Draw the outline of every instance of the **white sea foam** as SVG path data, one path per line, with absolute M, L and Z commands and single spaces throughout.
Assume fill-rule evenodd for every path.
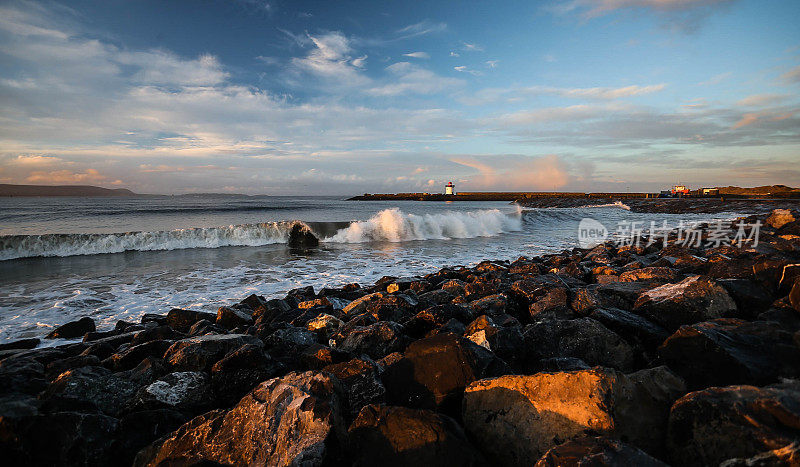
M 498 235 L 505 232 L 521 230 L 522 224 L 519 214 L 507 215 L 496 209 L 464 212 L 448 211 L 440 213 L 419 215 L 403 213 L 398 207 L 381 211 L 366 221 L 355 221 L 332 236 L 323 240 L 327 242 L 348 243 L 361 243 L 373 241 L 381 241 L 398 242 L 414 240 L 465 238 L 485 237 Z
M 615 208 L 619 208 L 630 211 L 631 207 L 627 205 L 621 201 L 615 201 L 612 203 L 603 204 L 597 205 L 591 205 L 583 206 L 581 207 L 590 208 L 597 208 L 604 207 Z

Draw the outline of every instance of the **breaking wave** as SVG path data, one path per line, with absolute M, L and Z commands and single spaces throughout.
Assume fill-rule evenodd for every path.
M 630 211 L 631 207 L 627 205 L 621 201 L 615 201 L 612 203 L 593 205 L 589 205 L 583 206 L 581 207 L 588 208 L 597 208 L 604 207 L 615 208 L 619 208 Z
M 60 234 L 0 236 L 0 261 L 32 257 L 56 257 L 118 253 L 129 251 L 149 251 L 236 246 L 261 246 L 270 244 L 287 243 L 292 225 L 299 222 L 307 227 L 324 242 L 335 243 L 361 243 L 373 241 L 386 241 L 397 242 L 415 240 L 483 237 L 521 229 L 520 215 L 506 215 L 497 210 L 486 210 L 467 212 L 450 212 L 421 215 L 405 214 L 397 208 L 382 210 L 367 221 L 339 222 L 310 222 L 290 221 L 203 228 L 194 228 L 164 231 L 103 234 Z
M 324 239 L 325 242 L 360 243 L 374 241 L 382 241 L 397 242 L 415 240 L 485 237 L 522 229 L 520 214 L 508 216 L 496 209 L 467 212 L 449 212 L 421 215 L 405 214 L 398 207 L 381 211 L 368 220 L 354 222 L 331 237 Z

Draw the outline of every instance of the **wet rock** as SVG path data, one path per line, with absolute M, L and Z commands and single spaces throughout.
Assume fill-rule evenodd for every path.
M 130 343 L 131 346 L 135 346 L 144 343 L 156 340 L 176 340 L 185 337 L 185 334 L 173 330 L 170 326 L 163 325 L 161 326 L 157 326 L 137 332 Z
M 626 340 L 632 344 L 637 344 L 641 346 L 649 352 L 653 351 L 665 341 L 669 337 L 669 333 L 661 327 L 640 316 L 630 312 L 616 308 L 597 308 L 589 316 L 603 324 L 607 328 L 621 336 L 625 336 Z
M 508 305 L 508 299 L 502 294 L 493 294 L 480 299 L 469 302 L 469 306 L 473 311 L 475 315 L 480 315 L 484 314 L 493 315 L 504 313 L 506 312 Z
M 45 377 L 45 368 L 43 364 L 31 357 L 14 356 L 0 361 L 0 386 L 6 390 L 28 394 L 36 394 L 43 390 L 47 384 Z
M 589 432 L 622 439 L 650 453 L 661 451 L 669 406 L 684 390 L 682 382 L 663 367 L 639 372 L 636 377 L 630 377 L 614 370 L 599 367 L 587 370 L 553 373 L 540 373 L 529 376 L 505 376 L 477 381 L 467 387 L 464 396 L 463 412 L 464 426 L 482 450 L 503 465 L 531 465 L 554 446 Z M 639 382 L 651 380 L 650 384 Z
M 796 441 L 784 447 L 763 452 L 749 458 L 734 458 L 721 463 L 719 467 L 743 467 L 784 465 L 793 466 L 800 465 L 800 441 Z
M 341 320 L 331 315 L 322 313 L 307 323 L 306 329 L 314 333 L 318 336 L 326 343 L 344 324 Z
M 737 312 L 736 304 L 724 288 L 712 280 L 698 276 L 692 276 L 676 284 L 668 284 L 652 289 L 641 294 L 635 303 L 633 311 L 670 331 L 675 331 L 679 326 L 733 315 Z
M 167 314 L 164 325 L 165 324 L 180 332 L 187 333 L 192 326 L 197 322 L 204 319 L 213 322 L 217 319 L 215 314 L 174 308 L 170 310 Z
M 765 223 L 770 226 L 776 229 L 779 229 L 785 225 L 790 223 L 796 221 L 797 219 L 793 212 L 788 209 L 775 209 L 767 218 Z
M 465 332 L 465 337 L 475 343 L 493 352 L 508 363 L 512 364 L 524 353 L 524 344 L 522 332 L 519 326 L 500 327 L 494 324 L 489 317 L 485 315 L 477 319 L 485 318 L 485 324 L 472 322 Z
M 316 298 L 298 303 L 298 309 L 308 309 L 315 308 L 328 309 L 332 312 L 334 310 L 342 310 L 349 304 L 349 300 L 345 300 L 331 296 L 325 296 Z
M 355 457 L 354 466 L 370 466 L 379 465 L 402 466 L 414 465 L 425 466 L 470 466 L 478 464 L 480 457 L 476 450 L 470 445 L 459 425 L 452 418 L 430 411 L 380 405 L 370 405 L 363 408 L 349 430 L 350 437 L 354 445 L 353 449 Z
M 374 301 L 380 300 L 385 294 L 381 292 L 376 292 L 365 296 L 364 296 L 350 302 L 343 310 L 344 315 L 352 317 L 363 313 L 367 311 L 367 306 Z
M 303 370 L 312 370 L 317 371 L 328 365 L 345 362 L 353 356 L 348 352 L 317 343 L 315 343 L 302 349 L 296 357 L 299 363 L 299 368 Z
M 570 357 L 579 358 L 592 366 L 599 365 L 615 368 L 625 371 L 633 370 L 634 360 L 634 352 L 632 348 L 624 339 L 595 320 L 590 318 L 580 318 L 572 320 L 545 320 L 527 326 L 523 334 L 527 360 L 529 365 L 545 358 L 558 357 Z M 529 371 L 536 371 L 535 367 L 529 367 Z
M 142 315 L 140 322 L 141 324 L 154 323 L 157 325 L 167 325 L 167 320 L 166 315 L 147 313 Z
M 109 357 L 116 351 L 115 347 L 105 342 L 98 343 L 93 343 L 83 351 L 80 355 L 83 356 L 92 356 L 96 357 L 101 361 Z
M 115 374 L 102 367 L 84 367 L 62 373 L 46 390 L 42 396 L 43 401 L 57 397 L 68 400 L 92 405 L 105 414 L 117 417 L 125 407 L 127 403 L 136 393 L 140 385 L 123 377 L 119 373 Z
M 242 334 L 231 334 L 227 335 L 208 335 L 189 338 L 178 341 L 171 345 L 164 355 L 164 359 L 167 365 L 175 371 L 203 371 L 208 372 L 215 363 L 223 358 L 231 351 L 237 349 L 246 344 L 262 345 L 261 341 L 253 336 Z
M 171 463 L 193 463 L 204 461 L 235 465 L 320 465 L 324 462 L 332 463 L 336 461 L 338 440 L 344 438 L 339 419 L 339 397 L 335 389 L 335 382 L 329 375 L 309 373 L 295 373 L 263 382 L 229 411 L 215 410 L 199 416 L 182 426 L 167 438 L 142 451 L 137 457 L 135 465 L 148 466 Z
M 568 291 L 563 288 L 553 288 L 535 301 L 531 303 L 528 309 L 530 315 L 533 320 L 543 319 L 545 316 L 556 317 L 567 319 L 572 317 L 572 313 L 568 305 Z
M 296 221 L 292 226 L 288 238 L 288 245 L 292 248 L 309 248 L 318 246 L 319 240 L 307 225 Z
M 79 355 L 78 356 L 70 357 L 49 363 L 45 368 L 45 376 L 48 380 L 52 380 L 62 373 L 72 369 L 90 366 L 96 366 L 100 364 L 100 358 L 91 355 L 87 356 Z
M 658 354 L 667 365 L 684 378 L 691 389 L 736 384 L 767 384 L 775 381 L 780 377 L 800 377 L 800 351 L 794 343 L 792 333 L 784 330 L 778 323 L 761 321 L 748 322 L 734 319 L 719 319 L 681 327 L 677 332 L 668 338 L 658 350 Z
M 581 359 L 572 357 L 553 357 L 551 358 L 546 358 L 539 361 L 538 366 L 542 372 L 552 372 L 569 371 L 589 369 L 591 367 Z
M 112 442 L 119 423 L 117 419 L 97 413 L 60 412 L 62 413 L 42 414 L 37 413 L 16 417 L 0 416 L 0 450 L 3 454 L 3 462 L 7 465 L 39 465 L 62 466 L 87 465 L 109 465 L 113 463 Z
M 469 320 L 473 313 L 471 309 L 465 306 L 449 304 L 431 306 L 418 313 L 404 324 L 405 330 L 408 335 L 417 338 L 425 337 L 434 330 L 443 326 L 452 319 L 463 322 Z
M 599 436 L 587 436 L 568 441 L 547 451 L 536 463 L 534 467 L 580 466 L 589 465 L 598 467 L 605 466 L 622 466 L 620 465 L 651 467 L 666 467 L 667 465 L 635 447 L 625 444 L 618 440 Z
M 447 290 L 437 289 L 422 293 L 418 297 L 421 303 L 425 303 L 431 305 L 440 305 L 449 304 L 455 296 Z
M 397 323 L 386 321 L 381 321 L 374 324 L 361 327 L 357 327 L 348 332 L 341 343 L 336 345 L 337 348 L 358 355 L 364 354 L 373 359 L 379 359 L 390 353 L 403 350 L 410 340 L 403 333 L 403 326 Z
M 221 327 L 227 329 L 233 329 L 239 327 L 244 327 L 249 326 L 254 322 L 251 314 L 242 309 L 227 307 L 223 307 L 218 308 L 216 319 L 216 324 Z
M 687 394 L 675 402 L 670 413 L 667 438 L 670 461 L 676 465 L 717 465 L 729 459 L 754 457 L 766 451 L 781 449 L 800 439 L 800 388 L 797 381 L 762 388 L 750 386 L 715 387 Z
M 768 309 L 773 300 L 769 293 L 759 284 L 747 279 L 721 279 L 716 282 L 722 286 L 735 301 L 739 317 L 749 319 L 753 319 L 760 313 Z
M 78 320 L 67 323 L 58 327 L 46 336 L 47 339 L 58 338 L 78 338 L 89 332 L 94 332 L 96 328 L 94 320 L 88 317 L 85 317 Z
M 404 321 L 414 314 L 414 311 L 419 302 L 406 294 L 396 294 L 394 295 L 387 295 L 371 301 L 366 307 L 366 312 L 370 314 L 380 321 L 392 321 L 399 322 Z
M 119 371 L 128 370 L 134 368 L 143 360 L 148 357 L 161 358 L 170 347 L 172 343 L 168 341 L 160 340 L 156 340 L 133 346 L 112 355 L 102 362 L 104 366 L 114 371 Z
M 172 409 L 187 413 L 196 412 L 209 408 L 214 402 L 209 375 L 203 372 L 174 372 L 161 377 L 152 383 L 142 388 L 137 394 L 133 406 L 133 411 L 161 409 Z
M 132 464 L 136 455 L 140 450 L 161 437 L 166 435 L 179 428 L 187 419 L 185 415 L 173 409 L 156 409 L 133 412 L 123 416 L 119 421 L 117 434 L 111 448 L 114 455 L 115 464 L 128 466 Z
M 325 366 L 323 371 L 334 375 L 343 386 L 349 415 L 353 419 L 365 405 L 382 402 L 386 391 L 379 377 L 379 366 L 370 359 L 357 358 L 349 361 Z
M 640 295 L 644 292 L 654 288 L 650 282 L 636 282 L 614 282 L 605 284 L 601 284 L 595 287 L 590 286 L 603 298 L 602 306 L 609 307 L 613 307 L 630 310 Z
M 677 272 L 673 269 L 665 267 L 642 267 L 644 268 L 635 269 L 624 272 L 620 275 L 620 281 L 624 282 L 643 281 L 670 282 L 674 281 L 679 278 Z
M 451 279 L 446 281 L 441 284 L 440 288 L 448 292 L 454 296 L 462 296 L 466 294 L 466 291 L 465 291 L 467 283 L 460 279 Z
M 214 364 L 211 370 L 211 376 L 212 386 L 218 400 L 224 405 L 233 405 L 251 390 L 261 382 L 276 376 L 281 371 L 282 366 L 263 351 L 261 346 L 250 344 L 246 344 L 230 353 Z
M 382 379 L 387 391 L 386 399 L 389 404 L 400 405 L 416 408 L 436 409 L 454 414 L 458 412 L 464 388 L 473 381 L 486 377 L 501 374 L 507 370 L 504 363 L 488 350 L 466 339 L 450 334 L 441 334 L 416 341 L 409 345 L 402 358 L 394 362 L 385 368 Z
M 299 313 L 289 301 L 284 299 L 270 299 L 255 309 L 252 316 L 256 324 L 269 324 L 282 321 L 291 321 Z
M 28 339 L 23 339 L 6 343 L 0 344 L 0 351 L 8 350 L 25 349 L 32 349 L 39 345 L 40 341 L 38 338 L 30 338 Z

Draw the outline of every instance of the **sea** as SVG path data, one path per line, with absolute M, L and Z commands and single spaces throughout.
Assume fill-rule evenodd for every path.
M 627 222 L 653 222 L 706 221 L 737 216 L 735 212 L 709 215 L 632 213 L 623 203 L 566 208 L 525 209 L 509 202 L 484 202 L 348 201 L 340 197 L 196 195 L 99 198 L 0 198 L 0 342 L 46 335 L 53 327 L 84 316 L 93 317 L 100 330 L 112 328 L 118 320 L 136 321 L 145 313 L 165 313 L 173 307 L 215 312 L 218 307 L 236 302 L 254 293 L 270 298 L 281 297 L 293 288 L 310 285 L 317 289 L 353 283 L 370 284 L 384 276 L 409 277 L 434 272 L 446 266 L 473 265 L 485 259 L 506 260 L 558 252 L 578 246 L 578 226 L 583 218 L 594 218 L 610 230 Z M 297 221 L 307 225 L 321 241 L 317 248 L 299 250 L 288 247 L 288 232 Z

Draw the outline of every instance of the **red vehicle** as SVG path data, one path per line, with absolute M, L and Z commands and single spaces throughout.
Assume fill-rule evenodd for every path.
M 689 196 L 690 191 L 687 186 L 683 185 L 674 185 L 671 191 L 672 196 L 677 197 L 682 197 Z

